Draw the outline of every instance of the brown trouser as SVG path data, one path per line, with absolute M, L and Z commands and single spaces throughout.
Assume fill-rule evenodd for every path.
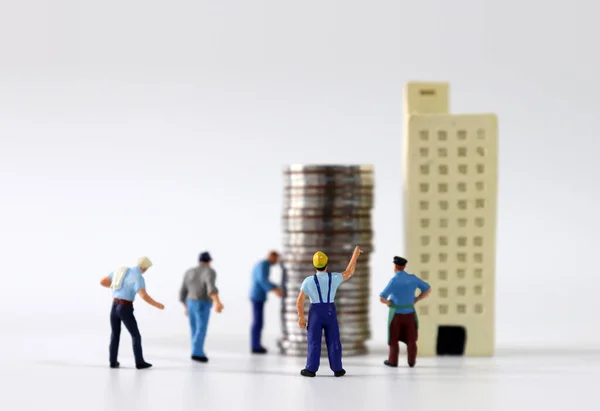
M 395 314 L 395 315 L 390 325 L 389 344 L 389 355 L 388 362 L 392 364 L 398 364 L 399 350 L 399 341 L 406 343 L 408 352 L 408 363 L 413 365 L 416 361 L 418 332 L 416 322 L 415 313 L 410 313 L 408 314 Z

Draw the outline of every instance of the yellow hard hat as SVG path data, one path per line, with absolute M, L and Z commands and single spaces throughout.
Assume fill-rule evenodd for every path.
M 317 251 L 313 256 L 313 263 L 314 267 L 318 269 L 322 269 L 327 266 L 328 260 L 328 258 L 326 254 L 320 251 Z

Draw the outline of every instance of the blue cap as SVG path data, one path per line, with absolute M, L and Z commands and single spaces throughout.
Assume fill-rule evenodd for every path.
M 212 259 L 209 253 L 207 252 L 202 252 L 199 257 L 199 261 L 202 262 L 208 262 L 212 261 Z

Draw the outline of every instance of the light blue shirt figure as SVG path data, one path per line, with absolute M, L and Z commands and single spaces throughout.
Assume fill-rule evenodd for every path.
M 329 290 L 329 281 L 327 272 L 317 272 L 317 278 L 320 285 L 322 297 L 324 303 L 334 303 L 336 292 L 338 288 L 344 280 L 342 273 L 331 273 L 332 275 L 330 293 Z M 301 286 L 301 291 L 309 297 L 311 304 L 316 303 L 320 303 L 319 293 L 313 276 L 305 278 Z
M 263 301 L 263 302 L 267 300 L 267 293 L 278 287 L 269 281 L 269 279 L 271 264 L 268 259 L 265 259 L 256 264 L 252 273 L 252 283 L 250 291 L 250 300 L 256 302 Z
M 396 272 L 394 277 L 389 282 L 379 296 L 386 299 L 390 299 L 395 306 L 405 306 L 414 304 L 416 290 L 419 289 L 423 293 L 430 289 L 430 285 L 416 276 L 408 273 L 402 270 Z M 397 314 L 406 314 L 414 312 L 414 308 L 405 307 L 407 308 L 398 308 L 396 311 Z
M 120 287 L 116 289 L 112 289 L 113 298 L 130 301 L 134 301 L 135 297 L 139 290 L 145 289 L 145 281 L 143 277 L 141 269 L 137 266 L 128 268 L 126 273 L 124 275 Z M 109 276 L 111 283 L 113 282 L 114 272 L 110 272 Z

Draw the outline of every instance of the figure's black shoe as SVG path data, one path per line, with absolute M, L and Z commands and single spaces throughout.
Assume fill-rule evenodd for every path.
M 300 372 L 302 376 L 309 377 L 315 377 L 316 375 L 316 373 L 308 370 L 306 369 L 304 369 Z
M 415 362 L 410 363 L 410 361 L 408 364 L 410 368 L 413 368 L 415 366 Z
M 387 360 L 385 360 L 384 363 L 384 365 L 391 367 L 397 367 L 397 364 L 393 364 L 391 363 Z
M 110 363 L 110 368 L 114 368 L 115 369 L 120 367 L 120 363 L 117 361 Z
M 191 356 L 192 360 L 199 362 L 203 362 L 204 363 L 208 362 L 208 358 L 204 356 Z
M 138 370 L 145 369 L 152 367 L 152 364 L 146 362 L 142 362 L 144 363 L 136 364 L 136 367 Z
M 334 372 L 334 376 L 337 377 L 341 377 L 345 375 L 346 373 L 347 372 L 343 369 L 342 369 L 339 371 Z
M 268 351 L 264 348 L 260 348 L 256 349 L 252 349 L 252 353 L 255 354 L 266 354 L 267 352 Z

